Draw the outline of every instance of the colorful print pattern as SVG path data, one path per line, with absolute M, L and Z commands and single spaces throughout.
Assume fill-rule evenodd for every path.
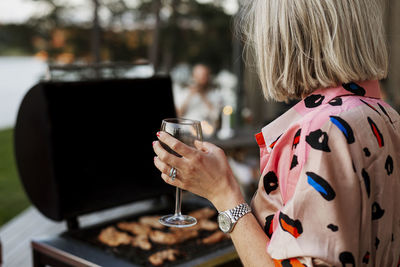
M 295 238 L 297 238 L 302 234 L 303 230 L 301 222 L 298 220 L 294 220 L 289 217 L 281 212 L 280 211 L 279 218 L 279 222 L 282 230 L 287 232 L 293 236 Z
M 292 259 L 278 260 L 274 260 L 274 262 L 276 267 L 303 267 L 307 265 L 304 265 L 298 260 L 294 258 L 290 258 Z
M 310 185 L 316 190 L 320 193 L 320 194 L 325 200 L 330 201 L 334 199 L 336 195 L 335 192 L 328 182 L 321 177 L 316 174 L 312 172 L 306 172 L 306 174 L 308 178 L 307 180 Z
M 269 239 L 268 252 L 274 260 L 276 266 L 338 266 L 397 266 L 400 258 L 400 215 L 397 209 L 400 198 L 400 115 L 381 99 L 378 80 L 344 84 L 336 88 L 320 89 L 304 99 L 276 120 L 262 129 L 255 137 L 260 147 L 260 163 L 262 175 L 257 193 L 252 202 L 253 212 Z

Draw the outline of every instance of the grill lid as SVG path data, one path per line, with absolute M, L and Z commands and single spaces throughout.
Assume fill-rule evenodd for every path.
M 173 188 L 163 182 L 158 171 L 153 164 L 154 155 L 151 146 L 163 118 L 175 116 L 172 93 L 171 81 L 169 77 L 155 77 L 148 79 L 140 79 L 73 82 L 42 82 L 30 89 L 20 106 L 15 129 L 15 141 L 16 160 L 20 178 L 27 194 L 33 204 L 47 217 L 58 221 L 136 201 L 173 193 Z

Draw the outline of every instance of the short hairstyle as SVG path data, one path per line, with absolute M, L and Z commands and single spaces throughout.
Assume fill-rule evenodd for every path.
M 319 88 L 325 88 L 352 81 L 379 80 L 387 77 L 388 67 L 388 56 L 383 23 L 382 8 L 376 0 L 241 0 L 242 8 L 237 19 L 239 29 L 244 39 L 246 51 L 250 52 L 254 59 L 265 97 L 281 101 L 304 97 Z

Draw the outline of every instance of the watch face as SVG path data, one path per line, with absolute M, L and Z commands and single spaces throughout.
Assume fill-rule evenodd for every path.
M 228 233 L 230 231 L 231 227 L 231 220 L 228 215 L 227 215 L 224 213 L 220 213 L 218 216 L 218 221 L 219 227 L 223 232 Z

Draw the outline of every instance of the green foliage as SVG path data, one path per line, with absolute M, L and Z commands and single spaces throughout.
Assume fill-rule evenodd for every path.
M 11 24 L 9 25 L 0 25 L 0 55 L 18 55 L 29 54 L 33 53 L 33 47 L 31 43 L 33 36 L 33 30 L 30 26 L 22 25 Z
M 0 133 L 0 225 L 4 224 L 15 216 L 23 210 L 29 206 L 29 202 L 23 190 L 18 177 L 14 158 L 12 136 L 14 132 L 10 129 L 6 130 L 1 130 Z
M 173 13 L 168 21 L 165 22 L 161 34 L 161 47 L 165 48 L 161 54 L 172 53 L 173 59 L 173 63 L 186 62 L 193 64 L 201 62 L 210 65 L 214 71 L 231 67 L 233 37 L 231 23 L 233 18 L 224 12 L 221 6 L 214 4 L 201 4 L 194 0 L 176 0 L 176 5 L 173 9 Z
M 98 1 L 101 7 L 108 9 L 110 16 L 106 21 L 102 21 L 100 52 L 103 61 L 130 62 L 140 59 L 157 59 L 157 65 L 161 70 L 168 71 L 177 64 L 183 62 L 193 64 L 201 62 L 208 64 L 215 71 L 225 68 L 231 69 L 232 63 L 232 16 L 225 13 L 220 0 L 216 0 L 210 3 L 202 4 L 194 0 L 138 0 L 134 6 L 130 0 L 103 0 Z M 54 60 L 64 53 L 72 54 L 77 61 L 93 61 L 91 52 L 92 42 L 91 22 L 75 22 L 68 16 L 76 7 L 71 4 L 50 0 L 35 0 L 36 3 L 46 4 L 50 11 L 39 17 L 33 17 L 24 25 L 0 26 L 0 54 L 23 51 L 31 54 L 41 51 L 46 51 L 50 61 Z

